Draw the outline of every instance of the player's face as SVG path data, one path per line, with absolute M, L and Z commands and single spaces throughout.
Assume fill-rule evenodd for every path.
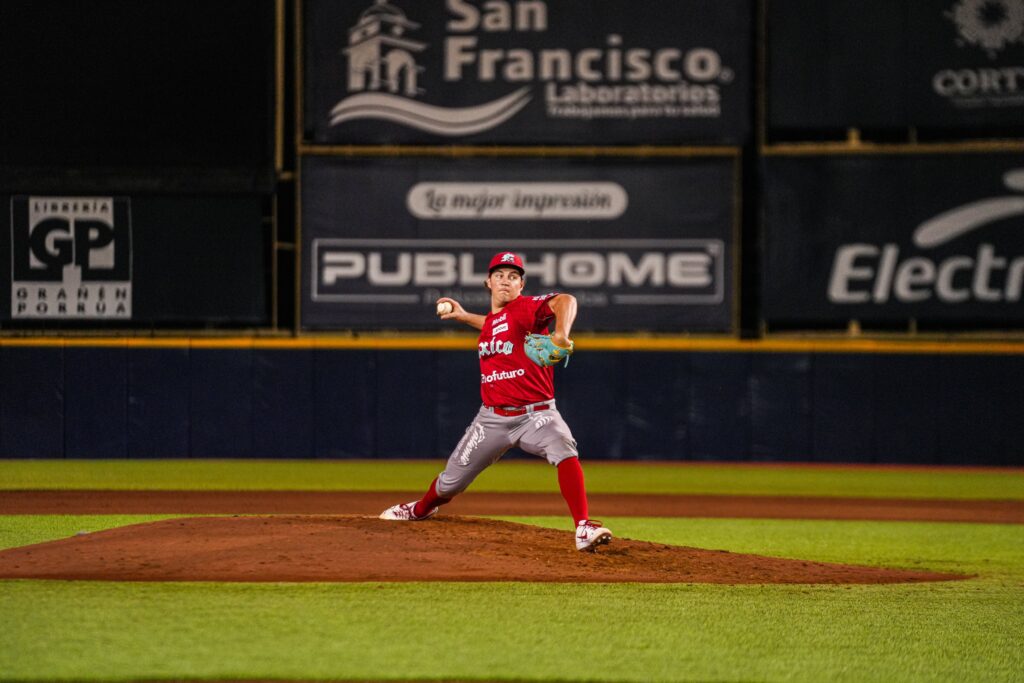
M 492 302 L 501 305 L 508 303 L 520 295 L 524 286 L 525 280 L 518 270 L 513 268 L 497 268 L 490 274 L 485 282 L 491 292 Z

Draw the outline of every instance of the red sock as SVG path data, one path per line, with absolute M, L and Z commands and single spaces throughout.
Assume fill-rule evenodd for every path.
M 414 507 L 413 512 L 417 517 L 421 517 L 429 512 L 433 508 L 449 503 L 452 499 L 441 497 L 437 492 L 437 480 L 436 477 L 421 500 L 417 502 Z
M 557 466 L 559 487 L 562 495 L 568 505 L 575 525 L 582 521 L 589 519 L 588 505 L 584 481 L 584 473 L 577 457 L 572 457 L 564 460 Z

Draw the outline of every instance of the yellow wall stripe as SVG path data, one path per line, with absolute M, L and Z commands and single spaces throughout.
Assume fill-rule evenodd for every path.
M 573 338 L 579 351 L 783 353 L 968 354 L 1024 355 L 1024 340 L 991 341 L 987 340 L 933 340 L 775 338 L 756 340 L 710 337 L 672 336 L 617 336 L 580 334 Z M 262 349 L 439 350 L 473 350 L 476 344 L 476 335 L 383 334 L 282 337 L 1 337 L 0 347 L 84 347 L 243 349 L 248 348 Z
M 777 156 L 864 155 L 919 155 L 934 154 L 938 155 L 978 153 L 1017 153 L 1024 152 L 1024 140 L 987 140 L 946 143 L 906 143 L 894 144 L 863 142 L 779 143 L 764 145 L 760 148 L 761 155 L 766 157 Z
M 742 151 L 738 147 L 722 146 L 585 146 L 562 147 L 540 146 L 461 146 L 457 145 L 439 146 L 386 145 L 380 146 L 356 145 L 318 145 L 300 144 L 298 151 L 301 156 L 400 157 L 614 157 L 738 157 Z

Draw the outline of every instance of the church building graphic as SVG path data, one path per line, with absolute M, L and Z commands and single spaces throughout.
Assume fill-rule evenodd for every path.
M 419 24 L 408 20 L 403 11 L 383 0 L 376 0 L 375 4 L 363 12 L 358 23 L 349 30 L 349 46 L 343 50 L 348 59 L 348 91 L 355 92 L 367 90 L 380 91 L 384 85 L 390 93 L 401 93 L 410 98 L 415 97 L 421 92 L 417 86 L 418 74 L 424 69 L 417 65 L 413 55 L 425 49 L 428 44 L 404 37 L 405 33 L 419 28 Z
M 347 62 L 347 81 L 345 85 L 348 95 L 335 104 L 330 113 L 330 126 L 338 126 L 354 120 L 382 120 L 448 137 L 469 135 L 495 128 L 515 115 L 531 101 L 530 87 L 522 87 L 496 100 L 472 107 L 448 107 L 419 102 L 414 99 L 427 92 L 418 82 L 426 69 L 418 64 L 416 59 L 429 45 L 405 35 L 420 28 L 420 24 L 410 20 L 402 10 L 385 0 L 375 0 L 373 5 L 361 13 L 356 24 L 347 30 L 347 47 L 340 50 Z

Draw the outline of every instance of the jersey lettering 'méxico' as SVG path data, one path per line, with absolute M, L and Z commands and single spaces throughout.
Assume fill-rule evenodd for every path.
M 547 302 L 557 293 L 538 296 L 520 296 L 505 306 L 500 312 L 487 314 L 478 341 L 481 375 L 481 396 L 484 404 L 490 406 L 520 406 L 552 399 L 554 395 L 553 376 L 554 368 L 538 366 L 525 355 L 524 340 L 527 334 L 534 333 L 547 334 L 549 322 L 555 317 Z

